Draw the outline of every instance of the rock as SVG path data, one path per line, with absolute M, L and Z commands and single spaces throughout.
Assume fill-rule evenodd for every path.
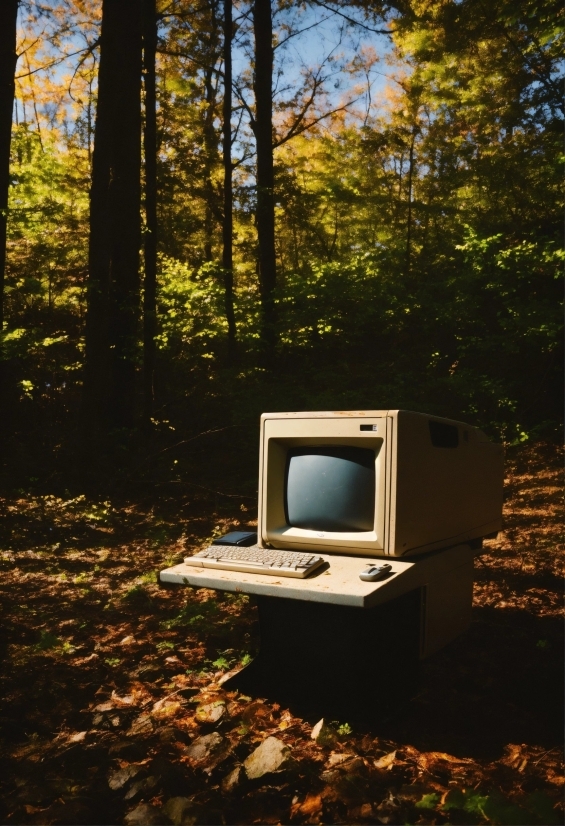
M 122 788 L 132 779 L 142 771 L 141 767 L 133 765 L 129 765 L 112 773 L 108 779 L 108 785 L 113 790 L 118 790 Z
M 324 718 L 322 718 L 313 728 L 311 734 L 311 738 L 316 741 L 317 744 L 321 746 L 330 746 L 335 744 L 337 738 L 336 733 L 333 728 L 325 723 Z
M 169 799 L 164 806 L 163 810 L 171 822 L 177 826 L 193 826 L 197 819 L 194 813 L 191 816 L 190 812 L 194 810 L 194 805 L 191 799 L 184 797 L 175 797 Z
M 221 789 L 224 794 L 228 794 L 235 790 L 241 781 L 242 780 L 243 770 L 241 766 L 237 766 L 227 775 L 223 779 L 221 783 Z
M 224 701 L 218 701 L 209 703 L 198 706 L 196 710 L 195 716 L 198 722 L 204 724 L 214 724 L 219 721 L 226 711 L 226 707 Z
M 214 732 L 197 738 L 191 745 L 186 748 L 185 752 L 188 757 L 197 762 L 204 762 L 217 751 L 224 742 L 224 738 L 217 732 Z
M 266 774 L 276 772 L 288 767 L 291 760 L 290 756 L 291 750 L 281 741 L 274 737 L 270 736 L 265 739 L 248 757 L 244 762 L 244 766 L 248 779 L 255 779 L 261 777 Z
M 124 819 L 125 826 L 157 826 L 164 823 L 165 819 L 161 814 L 160 810 L 153 806 L 146 804 L 140 804 L 126 815 Z

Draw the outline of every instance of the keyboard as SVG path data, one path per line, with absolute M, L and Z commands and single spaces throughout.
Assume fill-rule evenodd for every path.
M 247 547 L 213 545 L 192 556 L 185 558 L 185 564 L 192 566 L 261 574 L 305 578 L 324 563 L 324 559 L 316 555 L 306 552 L 294 552 L 260 548 L 256 545 Z

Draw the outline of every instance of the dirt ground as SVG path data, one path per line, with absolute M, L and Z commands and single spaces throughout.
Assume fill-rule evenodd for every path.
M 365 729 L 351 720 L 326 720 L 316 740 L 311 737 L 315 722 L 264 698 L 244 696 L 221 688 L 224 674 L 250 661 L 258 646 L 256 610 L 247 597 L 185 588 L 159 588 L 156 573 L 219 533 L 252 526 L 254 514 L 234 500 L 233 512 L 218 514 L 205 500 L 186 503 L 160 502 L 150 510 L 140 505 L 25 495 L 0 500 L 2 532 L 0 721 L 1 725 L 0 820 L 6 824 L 249 824 L 253 823 L 482 824 L 557 824 L 563 822 L 562 537 L 562 456 L 554 446 L 540 444 L 511 449 L 507 461 L 505 530 L 477 557 L 473 623 L 467 633 L 423 665 L 421 682 L 413 699 L 382 723 Z

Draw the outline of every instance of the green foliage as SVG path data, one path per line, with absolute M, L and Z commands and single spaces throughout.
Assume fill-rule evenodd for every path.
M 496 0 L 488 4 L 415 0 L 409 13 L 395 14 L 392 61 L 401 83 L 391 82 L 361 123 L 352 115 L 332 118 L 276 148 L 277 369 L 267 371 L 258 358 L 260 319 L 252 148 L 245 130 L 237 132 L 244 159 L 234 170 L 234 272 L 238 358 L 228 348 L 221 249 L 222 176 L 220 134 L 221 86 L 207 81 L 201 66 L 217 64 L 221 42 L 218 19 L 198 9 L 187 26 L 173 15 L 161 22 L 158 90 L 159 141 L 158 174 L 159 242 L 155 436 L 164 443 L 231 424 L 254 427 L 262 410 L 406 407 L 469 420 L 510 444 L 552 434 L 561 415 L 561 218 L 560 58 L 563 37 L 558 4 Z M 70 111 L 65 125 L 39 131 L 23 122 L 13 128 L 5 320 L 2 354 L 11 409 L 18 479 L 6 464 L 6 482 L 25 488 L 43 478 L 36 465 L 58 463 L 57 479 L 82 472 L 71 437 L 79 418 L 84 356 L 90 167 L 84 110 L 73 120 Z M 150 468 L 165 486 L 191 478 L 203 490 L 222 491 L 216 480 L 206 478 L 205 462 L 185 458 L 194 446 L 178 456 L 166 453 Z M 257 445 L 239 434 L 222 451 L 236 455 L 243 493 L 255 495 L 254 470 L 243 466 Z M 109 465 L 138 450 L 137 434 L 119 434 L 107 443 Z M 102 505 L 89 516 L 100 528 L 113 523 Z M 275 118 L 291 117 L 288 105 Z M 146 599 L 141 590 L 130 599 Z
M 163 626 L 166 630 L 185 627 L 198 631 L 209 631 L 213 629 L 219 613 L 219 608 L 218 603 L 214 600 L 208 600 L 204 602 L 188 602 L 177 616 L 169 620 L 163 621 Z
M 175 644 L 173 642 L 167 641 L 163 641 L 156 644 L 156 646 L 157 650 L 161 651 L 165 651 L 172 650 L 175 648 Z
M 415 804 L 417 808 L 426 809 L 434 809 L 440 799 L 440 794 L 434 793 L 424 794 L 420 801 Z
M 60 639 L 48 631 L 42 630 L 40 633 L 40 639 L 36 646 L 37 650 L 41 651 L 45 651 L 57 648 L 61 645 Z
M 158 584 L 158 572 L 154 571 L 150 571 L 140 576 L 140 580 L 142 584 L 147 585 Z
M 443 803 L 437 807 L 443 811 L 462 811 L 491 823 L 503 826 L 533 826 L 537 824 L 541 826 L 560 823 L 559 814 L 555 811 L 553 802 L 543 791 L 537 791 L 520 797 L 517 803 L 496 791 L 483 792 L 453 788 L 446 795 Z M 433 794 L 428 794 L 416 805 L 420 808 L 436 808 L 440 795 Z
M 104 661 L 109 667 L 114 668 L 119 666 L 121 662 L 122 661 L 118 658 L 106 658 Z
M 228 669 L 230 666 L 230 662 L 223 656 L 219 656 L 216 660 L 212 661 L 212 665 L 218 669 Z
M 141 608 L 146 607 L 151 604 L 151 599 L 145 588 L 140 584 L 136 584 L 126 591 L 122 598 L 124 602 L 128 603 L 133 606 Z

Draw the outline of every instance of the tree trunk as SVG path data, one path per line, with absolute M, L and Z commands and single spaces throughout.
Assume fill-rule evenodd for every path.
M 142 39 L 141 0 L 104 0 L 102 24 L 97 113 L 95 129 L 91 193 L 88 300 L 86 334 L 85 412 L 91 424 L 97 426 L 131 427 L 134 423 L 136 358 L 139 318 L 139 255 L 140 239 L 141 102 Z
M 214 211 L 218 215 L 217 195 L 212 178 L 212 172 L 218 152 L 218 137 L 214 122 L 216 117 L 217 107 L 217 88 L 214 82 L 214 70 L 209 66 L 205 72 L 204 84 L 205 88 L 206 111 L 203 124 L 204 152 L 204 187 L 206 195 L 205 202 L 204 235 L 204 260 L 210 263 L 213 259 L 213 235 L 216 222 L 214 216 Z M 216 21 L 213 7 L 212 10 L 212 34 L 216 33 Z M 209 59 L 213 60 L 215 56 L 214 44 L 211 44 Z
M 10 156 L 11 134 L 15 87 L 15 70 L 18 57 L 16 50 L 17 15 L 19 0 L 3 0 L 0 4 L 0 378 L 2 361 L 1 340 L 4 317 L 4 283 L 6 258 L 7 218 L 10 176 Z
M 233 362 L 236 357 L 236 328 L 234 312 L 233 279 L 233 201 L 232 158 L 231 154 L 232 142 L 231 124 L 232 104 L 232 40 L 233 32 L 232 9 L 232 0 L 224 0 L 224 88 L 223 111 L 223 160 L 224 174 L 223 207 L 223 222 L 222 226 L 223 246 L 222 262 L 224 277 L 225 311 L 228 327 L 228 338 L 229 360 Z
M 156 299 L 157 247 L 157 133 L 156 110 L 156 73 L 157 21 L 156 0 L 144 0 L 144 29 L 143 33 L 144 51 L 145 116 L 144 141 L 145 171 L 145 212 L 146 230 L 144 238 L 144 260 L 145 264 L 143 316 L 144 374 L 144 419 L 147 424 L 153 414 L 154 396 L 154 379 L 156 346 L 155 341 L 157 320 Z
M 407 195 L 408 203 L 407 220 L 406 243 L 406 275 L 410 275 L 411 261 L 411 240 L 412 218 L 412 201 L 413 179 L 414 154 L 415 142 L 417 131 L 416 126 L 414 126 L 412 132 L 409 154 L 408 185 L 408 191 Z
M 273 141 L 272 111 L 273 107 L 272 96 L 273 53 L 271 0 L 255 0 L 253 12 L 255 48 L 254 87 L 256 109 L 253 127 L 256 140 L 257 160 L 257 206 L 256 218 L 259 252 L 259 271 L 262 312 L 262 334 L 263 356 L 268 367 L 272 364 L 276 343 L 276 309 L 274 299 L 276 283 Z

